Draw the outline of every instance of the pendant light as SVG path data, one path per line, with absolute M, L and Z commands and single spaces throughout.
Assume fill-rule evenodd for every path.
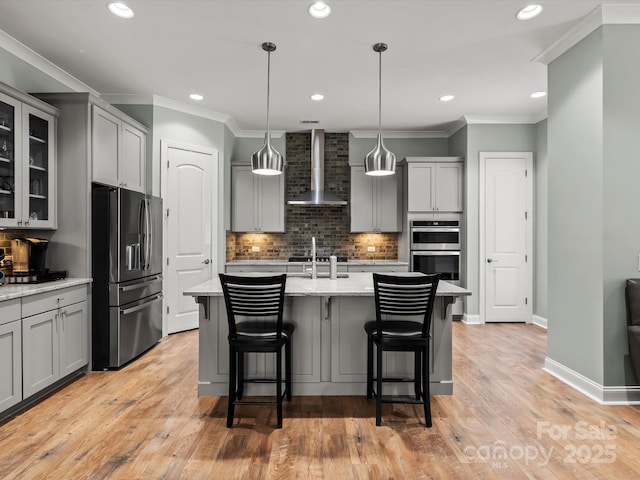
M 265 135 L 265 142 L 263 148 L 252 154 L 251 158 L 252 172 L 261 175 L 277 175 L 282 173 L 284 169 L 284 160 L 282 156 L 271 144 L 270 139 L 269 116 L 270 75 L 270 53 L 276 50 L 276 45 L 269 42 L 262 43 L 262 49 L 266 51 L 268 55 L 267 88 L 267 129 Z
M 375 148 L 365 156 L 364 162 L 365 164 L 365 171 L 366 175 L 379 176 L 395 174 L 396 156 L 384 146 L 382 137 L 381 118 L 381 94 L 382 90 L 381 83 L 381 59 L 382 53 L 388 49 L 386 43 L 378 43 L 373 46 L 373 50 L 379 54 L 379 131 L 377 137 L 377 144 Z

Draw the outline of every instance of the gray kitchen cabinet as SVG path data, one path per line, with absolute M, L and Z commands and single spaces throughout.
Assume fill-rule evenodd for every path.
M 123 120 L 121 116 L 117 116 L 93 104 L 92 119 L 92 181 L 145 193 L 146 149 L 146 133 L 140 129 Z
M 284 174 L 271 176 L 257 175 L 252 173 L 250 165 L 234 165 L 232 169 L 232 230 L 238 232 L 285 232 L 285 181 Z
M 439 157 L 435 158 L 427 157 L 412 157 L 406 159 L 407 208 L 409 212 L 436 212 L 440 213 L 451 212 L 463 212 L 463 185 L 464 165 L 459 157 Z
M 56 205 L 56 139 L 58 110 L 35 98 L 0 83 L 0 227 L 55 229 L 57 216 Z
M 362 232 L 397 232 L 401 230 L 399 207 L 401 203 L 399 199 L 398 174 L 379 177 L 366 175 L 364 166 L 351 166 L 350 201 L 350 229 L 351 233 Z
M 0 303 L 0 412 L 5 410 L 20 402 L 23 398 L 22 391 L 22 338 L 21 311 L 21 304 L 19 299 L 5 301 Z
M 366 371 L 367 339 L 363 326 L 368 321 L 375 320 L 375 300 L 371 297 L 331 297 L 329 315 L 331 326 L 331 382 L 366 382 Z M 430 361 L 430 383 L 437 382 L 448 376 L 450 368 L 447 364 L 447 349 L 452 347 L 447 346 L 446 340 L 450 337 L 451 322 L 443 322 L 436 314 L 432 326 L 432 333 L 431 344 L 435 341 L 441 341 L 440 345 L 436 351 L 432 345 L 431 352 L 440 351 L 442 355 L 432 357 Z M 384 352 L 383 359 L 385 371 L 389 377 L 402 378 L 412 378 L 414 369 L 414 354 L 405 352 Z M 413 392 L 413 383 L 402 385 L 394 384 L 396 389 L 395 393 L 406 394 Z M 442 311 L 442 299 L 437 297 L 434 311 Z M 349 339 L 348 342 L 341 339 Z
M 295 329 L 292 340 L 292 382 L 320 382 L 320 354 L 322 302 L 322 297 L 310 297 L 302 299 L 298 297 L 295 302 L 290 298 L 285 298 L 284 319 L 295 324 Z M 207 345 L 215 345 L 219 354 L 215 355 L 215 362 L 202 367 L 206 370 L 206 377 L 216 382 L 228 382 L 228 324 L 224 297 L 208 297 L 211 314 L 211 321 L 216 323 L 213 328 L 200 330 L 202 341 Z M 254 377 L 275 377 L 275 354 L 269 353 L 251 353 L 245 355 L 245 375 L 247 379 Z M 275 389 L 273 385 L 267 384 L 264 390 L 257 393 L 271 392 Z M 250 396 L 254 391 L 252 385 L 247 385 L 245 389 Z
M 88 364 L 89 328 L 87 310 L 87 286 L 79 286 L 31 296 L 24 299 L 22 305 L 23 365 L 23 394 L 25 399 Z

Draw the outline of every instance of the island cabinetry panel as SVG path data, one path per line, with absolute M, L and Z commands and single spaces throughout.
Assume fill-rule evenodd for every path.
M 253 174 L 249 165 L 234 165 L 232 169 L 232 230 L 238 232 L 285 232 L 285 181 L 284 174 L 271 176 L 257 175 Z
M 123 120 L 117 116 L 93 104 L 92 117 L 92 180 L 101 183 L 117 187 L 121 187 L 145 193 L 146 144 L 146 133 Z
M 0 84 L 0 227 L 54 229 L 56 225 L 56 118 L 59 113 L 55 108 L 27 95 Z
M 0 412 L 18 403 L 23 399 L 22 390 L 22 357 L 21 314 L 20 299 L 0 302 Z
M 407 195 L 407 206 L 408 212 L 435 212 L 442 213 L 463 211 L 463 186 L 464 164 L 457 156 L 451 159 L 443 158 L 438 161 L 429 161 L 414 157 L 407 159 L 406 173 Z
M 331 382 L 366 382 L 367 354 L 367 339 L 364 326 L 366 322 L 375 320 L 375 303 L 372 297 L 333 297 L 331 301 Z M 403 352 L 384 352 L 383 361 L 386 377 L 405 378 L 413 378 L 414 364 L 414 354 Z M 430 367 L 431 374 L 430 382 L 441 382 L 447 376 L 440 373 L 435 373 L 444 367 L 434 362 L 434 350 L 447 349 L 446 345 L 440 344 L 434 349 L 432 340 Z M 393 384 L 391 392 L 407 394 L 413 390 L 413 384 Z M 447 323 L 439 319 L 437 323 L 432 321 L 432 330 L 436 331 L 441 342 L 443 338 L 442 330 L 446 329 Z M 438 298 L 437 303 L 441 303 Z
M 23 315 L 22 322 L 23 344 L 23 393 L 25 398 L 38 392 L 88 364 L 88 343 L 87 288 L 83 286 L 69 288 L 24 298 L 22 307 Z
M 378 177 L 366 175 L 364 166 L 351 166 L 350 207 L 350 229 L 352 233 L 361 232 L 396 232 L 401 231 L 399 208 L 401 204 L 398 175 Z
M 322 309 L 321 297 L 295 298 L 290 297 L 285 300 L 284 319 L 296 325 L 292 340 L 292 365 L 293 383 L 320 382 L 320 352 Z M 224 297 L 209 297 L 210 320 L 200 321 L 200 351 L 209 351 L 212 362 L 200 363 L 200 380 L 205 379 L 211 383 L 228 382 L 229 363 L 228 352 L 228 324 Z M 250 353 L 245 355 L 245 375 L 247 379 L 256 378 L 275 377 L 275 353 Z M 268 394 L 270 385 L 248 385 L 245 388 L 248 394 Z

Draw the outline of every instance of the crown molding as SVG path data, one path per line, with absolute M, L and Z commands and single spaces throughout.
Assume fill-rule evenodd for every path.
M 229 115 L 210 110 L 204 108 L 179 101 L 156 95 L 136 94 L 104 94 L 99 97 L 111 104 L 134 105 L 149 105 L 166 108 L 188 114 L 222 123 L 226 125 L 235 137 L 244 138 L 263 138 L 266 132 L 262 130 L 241 130 L 238 126 L 233 118 Z M 271 131 L 271 138 L 279 138 L 284 135 L 285 131 Z
M 533 59 L 532 62 L 542 63 L 547 65 L 559 57 L 582 40 L 591 33 L 601 26 L 607 24 L 640 24 L 640 5 L 605 4 L 597 7 L 583 18 L 571 29 L 562 36 L 550 46 Z
M 546 119 L 546 115 L 540 112 L 529 115 L 466 115 L 462 117 L 467 125 L 482 124 L 534 124 L 540 122 L 540 116 L 543 115 Z
M 391 139 L 392 138 L 400 138 L 404 139 L 409 138 L 445 138 L 448 136 L 446 131 L 382 131 L 383 138 Z M 349 133 L 355 138 L 376 138 L 378 134 L 378 130 L 350 130 Z
M 96 91 L 37 53 L 28 47 L 6 33 L 0 29 L 0 47 L 20 59 L 67 87 L 71 90 L 77 92 L 88 92 L 96 95 L 100 95 Z

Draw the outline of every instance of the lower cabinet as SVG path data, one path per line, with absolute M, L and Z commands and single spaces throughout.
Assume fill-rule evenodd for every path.
M 23 399 L 22 386 L 22 343 L 20 313 L 20 299 L 5 302 L 2 306 L 2 319 L 0 319 L 0 412 L 18 403 Z
M 88 347 L 89 339 L 87 305 L 87 289 L 84 285 L 31 296 L 23 298 L 22 309 L 22 328 L 23 362 L 22 367 L 23 395 L 24 399 L 35 394 L 88 364 Z
M 296 327 L 292 338 L 292 382 L 320 382 L 320 350 L 322 303 L 322 297 L 296 297 L 295 301 L 291 298 L 285 299 L 284 317 L 285 321 L 293 323 Z M 217 323 L 212 330 L 200 327 L 200 339 L 205 341 L 201 348 L 205 345 L 217 344 L 216 363 L 214 370 L 208 373 L 207 378 L 217 382 L 228 381 L 229 364 L 228 353 L 228 325 L 224 301 L 222 297 L 212 297 L 209 301 L 213 313 L 216 317 Z M 245 356 L 245 374 L 247 379 L 256 378 L 275 377 L 275 353 L 250 353 Z

